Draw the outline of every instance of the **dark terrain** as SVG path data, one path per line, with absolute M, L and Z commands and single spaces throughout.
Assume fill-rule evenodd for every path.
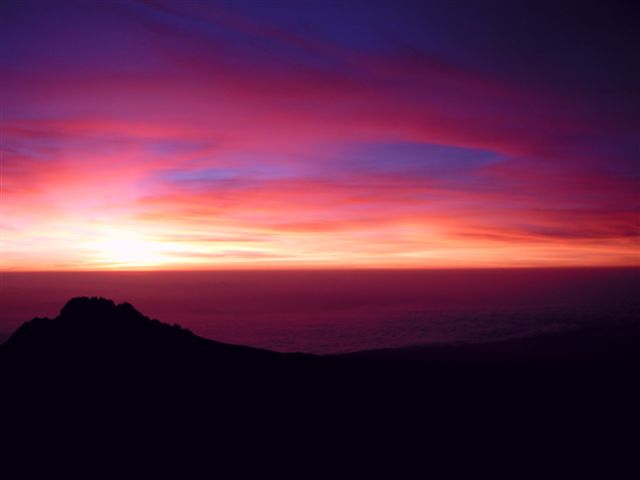
M 573 478 L 580 472 L 598 473 L 604 478 L 631 478 L 637 474 L 638 397 L 640 328 L 634 324 L 477 345 L 419 347 L 329 356 L 281 353 L 221 343 L 201 338 L 182 328 L 146 318 L 128 304 L 116 305 L 110 300 L 83 297 L 70 300 L 55 319 L 36 318 L 22 325 L 0 348 L 2 438 L 0 472 L 7 478 L 65 476 L 147 478 L 161 472 L 177 479 L 198 471 L 198 477 L 325 477 L 439 478 L 482 473 L 513 478 Z

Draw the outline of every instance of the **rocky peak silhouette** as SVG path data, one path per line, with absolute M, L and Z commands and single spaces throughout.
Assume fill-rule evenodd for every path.
M 127 303 L 117 304 L 112 300 L 101 297 L 75 297 L 68 301 L 62 309 L 59 315 L 55 320 L 59 322 L 74 324 L 75 327 L 92 328 L 105 328 L 128 327 L 144 325 L 166 325 L 156 320 L 153 320 L 136 310 L 131 304 Z
M 113 312 L 116 307 L 115 301 L 101 297 L 75 297 L 68 301 L 61 310 L 60 315 L 63 316 L 75 316 L 91 314 L 100 315 Z
M 6 343 L 7 349 L 24 348 L 36 348 L 40 349 L 57 348 L 74 348 L 82 344 L 90 345 L 93 350 L 107 345 L 112 348 L 126 344 L 132 344 L 137 340 L 155 341 L 172 336 L 176 338 L 190 336 L 195 337 L 191 332 L 176 325 L 169 325 L 149 318 L 140 313 L 129 303 L 117 304 L 111 300 L 100 297 L 75 297 L 68 301 L 61 310 L 59 315 L 53 319 L 37 317 L 19 327 Z
M 58 375 L 64 370 L 66 376 L 81 376 L 88 372 L 95 373 L 96 367 L 103 371 L 110 370 L 124 376 L 130 377 L 129 371 L 145 369 L 146 374 L 158 377 L 170 370 L 174 372 L 184 371 L 186 375 L 205 375 L 216 369 L 218 374 L 230 377 L 241 371 L 263 371 L 277 365 L 292 363 L 292 359 L 313 358 L 312 355 L 279 353 L 255 348 L 218 342 L 200 337 L 176 324 L 167 324 L 145 316 L 128 303 L 117 304 L 109 299 L 98 297 L 76 297 L 67 302 L 58 316 L 52 319 L 37 317 L 23 324 L 0 348 L 0 363 L 19 365 L 24 374 L 31 375 L 44 369 Z

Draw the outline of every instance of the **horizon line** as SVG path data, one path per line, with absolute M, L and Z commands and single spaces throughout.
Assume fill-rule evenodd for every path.
M 0 270 L 0 274 L 11 273 L 169 273 L 173 272 L 188 273 L 250 272 L 275 272 L 324 271 L 482 271 L 513 270 L 581 270 L 588 269 L 627 270 L 640 269 L 640 265 L 617 265 L 569 265 L 551 266 L 547 265 L 533 266 L 475 266 L 463 267 L 459 266 L 443 267 L 410 267 L 406 266 L 394 267 L 384 267 L 348 266 L 342 267 L 338 266 L 324 267 L 262 267 L 202 269 L 146 269 L 142 268 L 126 269 L 101 269 L 97 270 L 83 269 L 37 270 L 20 269 L 12 270 Z

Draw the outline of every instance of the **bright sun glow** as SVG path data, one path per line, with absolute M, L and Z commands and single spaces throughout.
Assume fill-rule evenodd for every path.
M 103 263 L 113 267 L 151 267 L 160 266 L 170 261 L 170 259 L 167 255 L 162 253 L 164 246 L 158 242 L 146 239 L 138 234 L 125 232 L 120 232 L 91 243 L 87 246 L 89 250 L 93 252 L 100 263 Z

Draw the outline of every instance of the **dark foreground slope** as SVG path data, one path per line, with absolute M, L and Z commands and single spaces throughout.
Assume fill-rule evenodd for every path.
M 191 332 L 147 318 L 127 304 L 119 305 L 104 299 L 77 298 L 70 301 L 55 319 L 35 319 L 23 325 L 0 349 L 2 438 L 0 468 L 7 478 L 62 474 L 95 478 L 102 475 L 148 478 L 161 472 L 180 479 L 199 471 L 203 478 L 238 476 L 361 478 L 375 474 L 391 478 L 437 478 L 485 474 L 515 478 L 573 478 L 580 470 L 599 471 L 610 479 L 633 474 L 637 431 L 638 331 L 632 326 L 612 331 L 591 331 L 478 346 L 414 348 L 325 357 L 300 354 L 285 354 L 215 342 L 195 336 Z

